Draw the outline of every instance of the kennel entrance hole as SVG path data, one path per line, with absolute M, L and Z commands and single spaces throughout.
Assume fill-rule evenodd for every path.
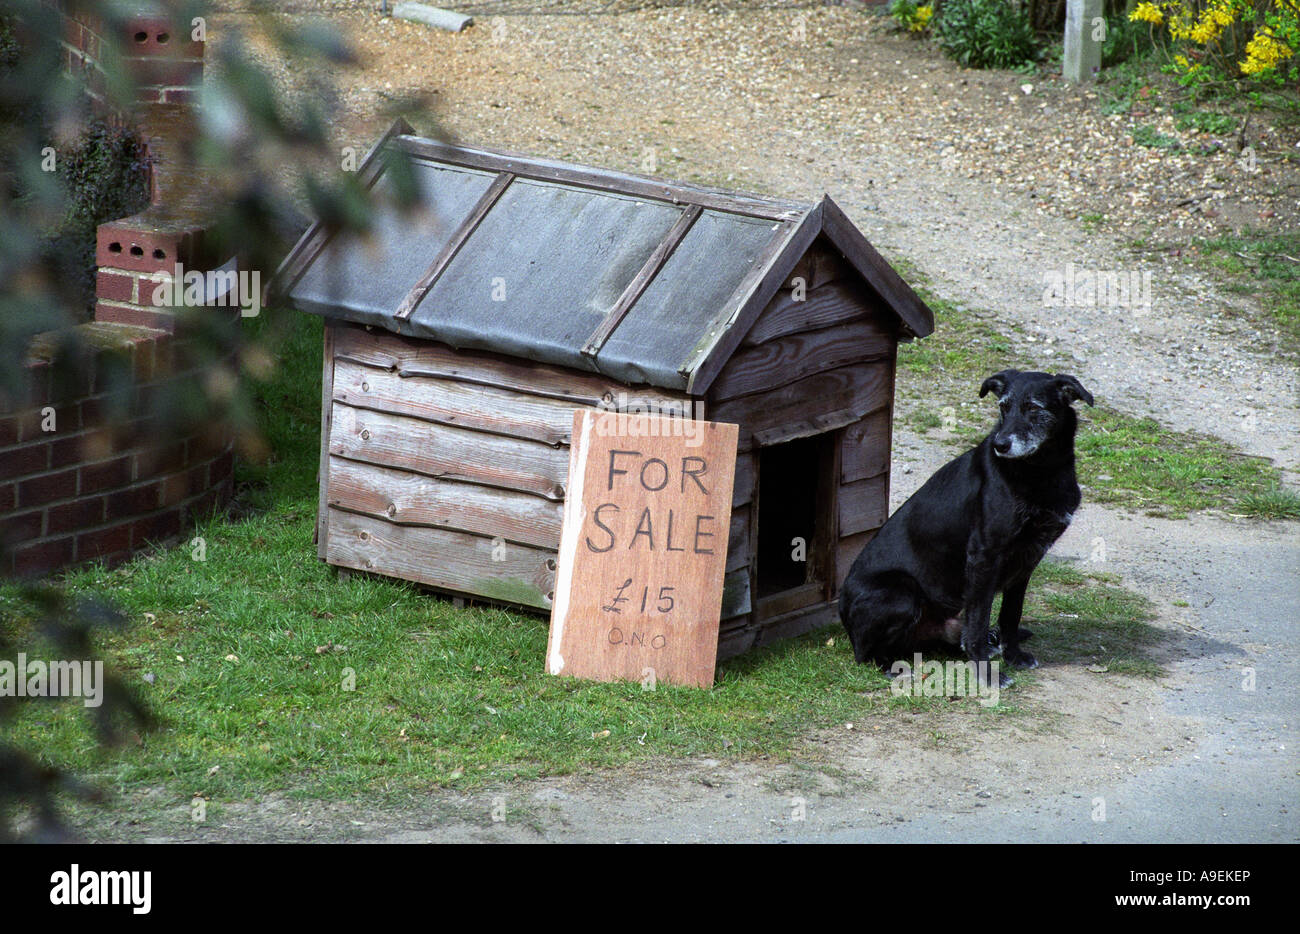
M 780 594 L 784 598 L 767 607 L 773 614 L 823 600 L 833 576 L 830 570 L 834 530 L 834 458 L 836 435 L 832 433 L 799 439 L 763 448 L 759 451 L 758 478 L 757 595 L 761 603 Z

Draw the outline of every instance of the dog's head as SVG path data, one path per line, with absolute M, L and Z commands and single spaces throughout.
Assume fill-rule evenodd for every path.
M 992 391 L 999 399 L 1000 419 L 992 435 L 992 449 L 996 456 L 1008 459 L 1018 459 L 1030 456 L 1057 439 L 1071 445 L 1077 422 L 1072 403 L 1080 399 L 1092 407 L 1095 400 L 1075 377 L 1068 375 L 1006 370 L 988 377 L 982 384 L 979 392 L 980 398 Z

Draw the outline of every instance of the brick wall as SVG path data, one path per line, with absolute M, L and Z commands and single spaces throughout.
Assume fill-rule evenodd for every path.
M 204 43 L 192 41 L 188 23 L 179 29 L 154 7 L 142 2 L 139 12 L 114 25 L 116 42 L 137 87 L 135 108 L 118 116 L 133 122 L 147 143 L 152 205 L 142 214 L 101 225 L 97 234 L 97 320 L 76 329 L 77 343 L 88 349 L 72 368 L 72 383 L 55 384 L 53 358 L 69 335 L 40 335 L 29 350 L 25 394 L 0 400 L 0 575 L 34 575 L 89 561 L 119 562 L 149 544 L 176 539 L 198 518 L 229 501 L 233 486 L 233 441 L 228 430 L 168 425 L 161 432 L 152 415 L 155 400 L 201 384 L 206 371 L 191 362 L 189 338 L 177 332 L 175 313 L 152 302 L 155 286 L 179 264 L 197 272 L 212 268 L 202 253 L 203 217 L 196 212 L 195 181 L 180 154 L 189 134 L 203 70 Z M 105 82 L 101 64 L 107 28 L 90 6 L 42 0 L 59 17 L 65 68 L 80 79 L 89 98 L 105 107 Z M 214 307 L 209 313 L 229 315 L 232 310 Z
M 198 519 L 228 501 L 231 494 L 234 459 L 231 439 L 223 433 L 170 428 L 160 433 L 153 413 L 158 395 L 196 389 L 202 370 L 189 365 L 186 344 L 152 329 L 113 324 L 89 324 L 78 329 L 89 350 L 74 365 L 74 384 L 54 385 L 52 360 L 57 334 L 36 343 L 27 366 L 28 397 L 20 408 L 0 398 L 0 541 L 0 574 L 32 575 L 83 562 L 101 560 L 114 564 L 153 543 L 174 539 Z

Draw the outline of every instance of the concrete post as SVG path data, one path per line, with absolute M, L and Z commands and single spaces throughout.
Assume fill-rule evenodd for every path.
M 1064 39 L 1063 76 L 1069 82 L 1078 84 L 1094 80 L 1100 70 L 1102 47 L 1107 29 L 1103 8 L 1103 0 L 1067 0 L 1067 8 Z

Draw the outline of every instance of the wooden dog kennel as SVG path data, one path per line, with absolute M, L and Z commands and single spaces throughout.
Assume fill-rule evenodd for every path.
M 292 307 L 325 317 L 318 554 L 332 565 L 412 580 L 446 593 L 548 611 L 550 606 L 568 466 L 572 409 L 587 406 L 685 414 L 739 425 L 740 435 L 719 647 L 720 658 L 834 621 L 838 586 L 854 558 L 887 516 L 896 342 L 932 332 L 933 314 L 827 196 L 814 205 L 793 204 L 546 160 L 460 147 L 416 136 L 400 121 L 371 152 L 360 170 L 367 185 L 391 185 L 383 153 L 390 147 L 407 154 L 423 208 L 413 213 L 384 210 L 367 239 L 332 234 L 319 223 L 307 230 L 277 275 L 278 291 Z

